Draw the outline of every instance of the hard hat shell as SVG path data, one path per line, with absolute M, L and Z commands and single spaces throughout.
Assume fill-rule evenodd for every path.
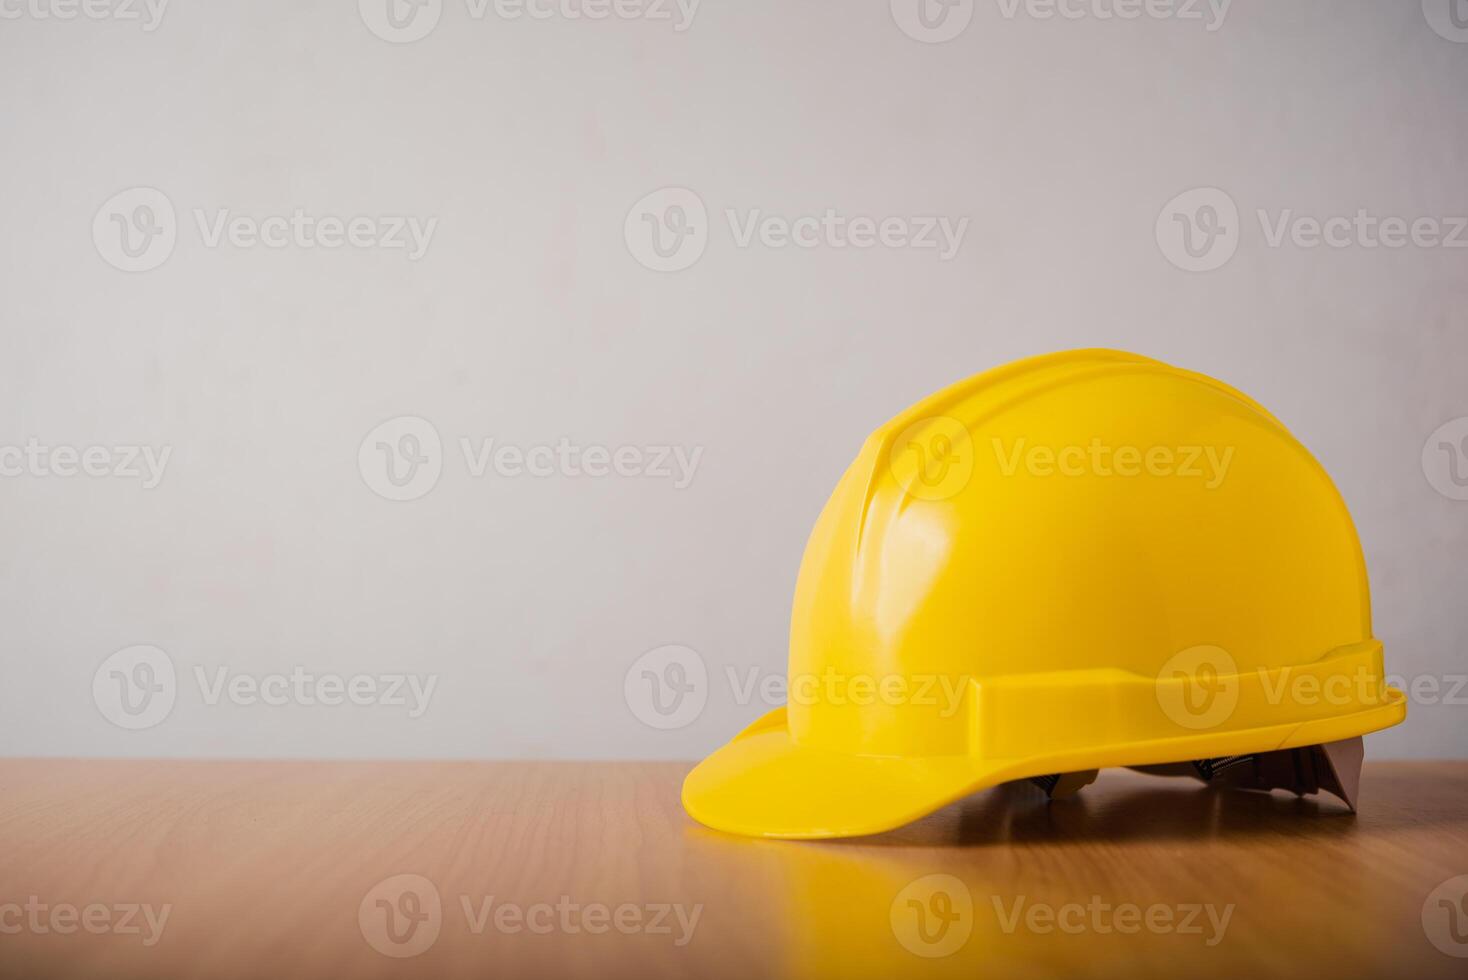
M 689 773 L 682 792 L 686 810 L 705 825 L 739 834 L 806 839 L 885 831 L 998 782 L 1072 771 L 1230 756 L 1332 742 L 1392 726 L 1405 718 L 1405 697 L 1385 683 L 1381 644 L 1372 638 L 1367 576 L 1359 541 L 1343 501 L 1318 461 L 1260 404 L 1217 380 L 1132 354 L 1087 349 L 1030 358 L 977 375 L 925 399 L 874 432 L 839 482 L 813 528 L 800 569 L 792 614 L 786 706 L 765 715 Z

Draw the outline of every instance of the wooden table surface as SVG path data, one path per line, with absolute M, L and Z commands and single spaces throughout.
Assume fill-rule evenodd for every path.
M 1366 763 L 1359 816 L 1331 801 L 1213 789 L 1191 782 L 1110 770 L 1076 799 L 1049 803 L 1029 785 L 1000 786 L 893 834 L 847 842 L 802 843 L 738 839 L 702 828 L 677 803 L 682 763 L 0 761 L 0 975 L 23 977 L 391 977 L 1126 976 L 1468 976 L 1468 877 L 1468 804 L 1468 763 Z

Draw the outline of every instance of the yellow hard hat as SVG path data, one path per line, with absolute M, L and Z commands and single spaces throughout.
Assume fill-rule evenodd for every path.
M 1247 395 L 1208 377 L 1120 351 L 1083 350 L 1024 359 L 963 381 L 916 404 L 872 435 L 841 479 L 814 526 L 799 572 L 792 615 L 786 706 L 765 714 L 688 774 L 681 797 L 689 814 L 709 827 L 746 835 L 794 838 L 840 837 L 886 831 L 999 782 L 1032 778 L 1051 794 L 1084 786 L 1101 767 L 1125 766 L 1305 793 L 1325 788 L 1354 805 L 1362 735 L 1403 721 L 1406 698 L 1385 682 L 1381 644 L 1372 637 L 1367 576 L 1359 541 L 1343 501 L 1323 468 L 1277 419 Z

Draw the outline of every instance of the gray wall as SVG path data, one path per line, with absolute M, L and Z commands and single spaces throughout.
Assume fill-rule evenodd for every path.
M 697 757 L 767 707 L 744 683 L 783 673 L 790 598 L 805 535 L 833 483 L 871 428 L 940 385 L 1022 355 L 1082 345 L 1127 348 L 1225 378 L 1267 404 L 1322 459 L 1347 499 L 1362 535 L 1390 670 L 1421 685 L 1407 724 L 1370 740 L 1374 756 L 1464 755 L 1467 499 L 1438 443 L 1468 437 L 1468 238 L 1452 217 L 1468 214 L 1468 2 L 1443 0 L 1253 1 L 1105 19 L 1113 1 L 1072 0 L 1069 18 L 1009 0 L 959 0 L 944 21 L 917 18 L 916 1 L 711 0 L 600 20 L 511 16 L 517 8 L 444 0 L 386 18 L 383 1 L 169 3 L 155 23 L 144 6 L 63 21 L 66 0 L 28 0 L 0 21 L 0 447 L 0 676 L 0 753 L 15 755 Z M 862 247 L 818 229 L 814 248 L 741 239 L 751 215 L 789 220 L 826 213 L 889 222 L 886 242 Z M 708 679 L 672 716 L 640 704 L 639 672 L 676 663 Z M 296 670 L 357 685 L 358 704 L 324 705 L 265 679 Z M 551 446 L 517 476 L 511 456 L 476 477 L 461 448 Z M 436 677 L 426 710 L 389 702 L 392 673 Z M 956 250 L 926 247 L 923 218 L 967 221 Z M 587 447 L 623 448 L 620 475 L 587 476 L 580 462 Z M 1312 246 L 1308 220 L 1368 216 L 1332 230 L 1341 246 Z M 425 460 L 389 482 L 379 442 Z M 128 446 L 169 452 L 156 485 Z M 275 705 L 252 698 L 248 684 L 264 680 Z M 295 210 L 325 224 L 289 228 Z

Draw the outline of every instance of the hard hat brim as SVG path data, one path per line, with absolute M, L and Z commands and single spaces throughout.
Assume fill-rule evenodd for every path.
M 770 711 L 693 769 L 683 782 L 682 803 L 692 818 L 713 829 L 746 836 L 788 839 L 817 839 L 873 835 L 900 827 L 973 793 L 1010 781 L 1046 774 L 1119 766 L 1134 766 L 1322 744 L 1358 736 L 1400 723 L 1406 714 L 1405 695 L 1389 687 L 1383 704 L 1343 715 L 1296 723 L 1100 747 L 1044 757 L 991 759 L 957 755 L 918 757 L 854 755 L 798 744 L 789 735 L 785 707 Z
M 979 790 L 1010 779 L 1017 759 L 1001 763 L 959 756 L 916 758 L 847 755 L 794 744 L 789 735 L 784 707 L 768 713 L 698 765 L 685 779 L 681 802 L 693 818 L 711 828 L 740 835 L 792 839 L 812 839 L 868 835 L 894 829 Z

